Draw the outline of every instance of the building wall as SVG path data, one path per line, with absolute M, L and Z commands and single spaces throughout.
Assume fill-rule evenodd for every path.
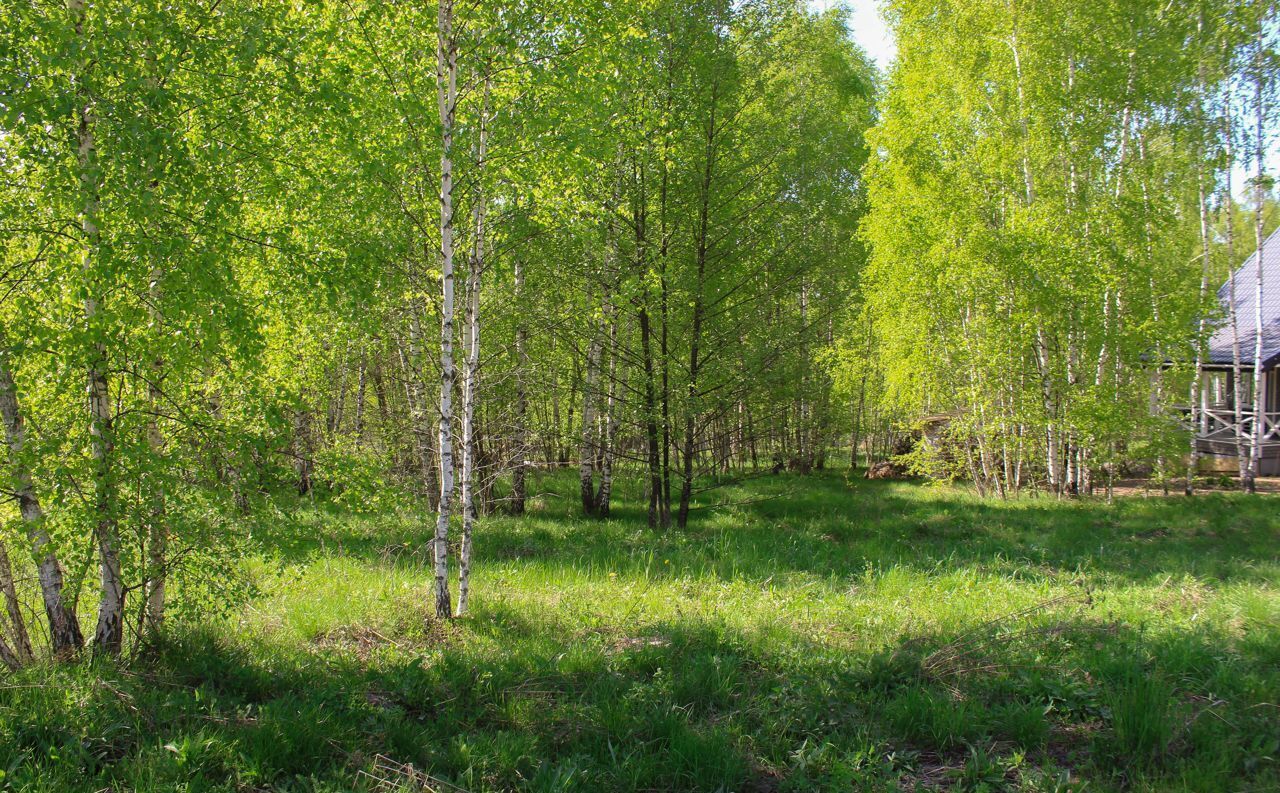
M 1208 474 L 1237 474 L 1239 469 L 1237 459 L 1233 449 L 1225 448 L 1220 450 L 1208 451 L 1202 448 L 1199 463 L 1200 472 Z M 1273 444 L 1264 448 L 1259 470 L 1259 476 L 1280 476 L 1280 444 Z

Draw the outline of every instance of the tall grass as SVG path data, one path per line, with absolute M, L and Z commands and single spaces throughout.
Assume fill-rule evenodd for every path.
M 429 517 L 409 510 L 358 516 L 333 507 L 282 504 L 278 518 L 256 518 L 243 602 L 214 621 L 177 620 L 164 640 L 124 670 L 92 665 L 35 669 L 0 683 L 0 788 L 29 791 L 373 790 L 417 778 L 470 791 L 891 790 L 906 788 L 1046 790 L 1258 790 L 1280 786 L 1275 728 L 1280 677 L 1280 533 L 1273 500 L 1226 495 L 1179 499 L 1121 499 L 1116 505 L 1048 500 L 981 501 L 960 490 L 901 483 L 869 483 L 832 472 L 818 477 L 766 477 L 719 491 L 686 532 L 647 529 L 640 492 L 625 482 L 616 518 L 599 523 L 572 514 L 574 481 L 554 474 L 539 480 L 528 517 L 486 517 L 478 528 L 473 615 L 446 625 L 430 617 Z

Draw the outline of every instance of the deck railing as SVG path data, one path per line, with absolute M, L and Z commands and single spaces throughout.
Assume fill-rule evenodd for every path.
M 1222 441 L 1235 440 L 1235 410 L 1225 407 L 1200 408 L 1193 413 L 1189 408 L 1182 409 L 1185 418 L 1189 423 L 1194 415 L 1196 423 L 1194 427 L 1197 437 L 1205 440 Z M 1263 443 L 1280 443 L 1280 412 L 1263 413 Z M 1241 435 L 1246 438 L 1251 437 L 1255 429 L 1255 416 L 1253 410 L 1242 410 L 1240 414 L 1242 429 Z

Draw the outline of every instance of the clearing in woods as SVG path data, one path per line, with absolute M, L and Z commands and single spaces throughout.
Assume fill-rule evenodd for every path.
M 433 531 L 429 517 L 411 513 L 357 515 L 313 508 L 254 527 L 239 600 L 220 620 L 175 624 L 170 636 L 129 670 L 39 667 L 0 685 L 0 783 L 27 790 L 657 790 L 1082 790 L 1268 790 L 1280 785 L 1280 604 L 1276 501 L 1233 494 L 1101 501 L 979 500 L 955 488 L 860 481 L 832 472 L 809 478 L 767 476 L 716 493 L 727 506 L 701 512 L 688 531 L 647 529 L 640 492 L 623 488 L 614 520 L 596 522 L 573 517 L 575 481 L 559 474 L 540 477 L 528 517 L 485 519 L 477 535 L 475 613 L 449 625 L 432 620 L 431 568 L 422 551 Z

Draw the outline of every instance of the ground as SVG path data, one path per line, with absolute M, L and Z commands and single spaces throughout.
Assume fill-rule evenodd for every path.
M 1172 479 L 1168 484 L 1167 489 L 1158 482 L 1148 478 L 1134 478 L 1117 480 L 1113 487 L 1113 496 L 1151 496 L 1184 493 L 1186 477 Z M 1240 490 L 1239 479 L 1231 474 L 1204 475 L 1196 480 L 1195 487 L 1197 492 L 1227 492 Z M 1258 477 L 1255 481 L 1256 492 L 1260 494 L 1280 494 L 1280 477 Z M 1100 487 L 1097 495 L 1105 495 Z
M 304 504 L 256 519 L 236 603 L 219 619 L 174 619 L 167 639 L 123 668 L 38 669 L 0 683 L 0 788 L 36 791 L 467 790 L 721 791 L 898 790 L 1277 790 L 1280 782 L 1280 501 L 1232 494 L 1094 501 L 983 501 L 955 488 L 877 482 L 830 472 L 811 478 L 768 476 L 713 492 L 686 531 L 646 529 L 638 491 L 623 486 L 618 516 L 606 523 L 573 518 L 575 484 L 568 475 L 542 478 L 529 517 L 485 519 L 478 532 L 473 615 L 446 625 L 430 619 L 430 571 L 423 554 L 432 521 L 411 512 L 362 514 Z

